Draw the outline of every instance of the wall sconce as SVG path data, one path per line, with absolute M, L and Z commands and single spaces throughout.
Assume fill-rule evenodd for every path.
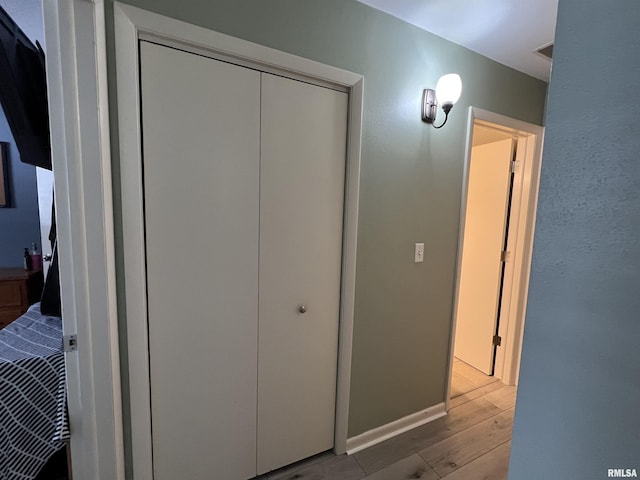
M 422 121 L 430 124 L 437 129 L 443 127 L 447 121 L 450 110 L 460 97 L 462 88 L 461 77 L 457 74 L 448 74 L 441 77 L 438 81 L 435 90 L 426 88 L 423 92 L 422 107 Z M 437 113 L 437 108 L 439 102 L 445 114 L 444 122 L 439 126 L 434 125 Z

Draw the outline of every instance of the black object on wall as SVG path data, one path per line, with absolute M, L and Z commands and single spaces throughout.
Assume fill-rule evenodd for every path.
M 0 208 L 11 207 L 11 193 L 9 187 L 9 173 L 8 150 L 6 142 L 0 142 Z
M 50 147 L 48 108 L 44 52 L 39 44 L 34 45 L 5 11 L 0 6 L 0 102 L 5 113 L 23 162 L 50 170 L 52 169 Z

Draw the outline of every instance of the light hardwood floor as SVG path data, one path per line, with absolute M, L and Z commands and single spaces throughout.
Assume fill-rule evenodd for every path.
M 336 456 L 330 453 L 325 453 L 278 471 L 262 476 L 259 480 L 398 480 L 411 479 L 434 480 L 506 480 L 516 391 L 516 387 L 507 387 L 493 377 L 489 377 L 455 358 L 454 365 L 449 415 L 439 419 L 350 456 Z

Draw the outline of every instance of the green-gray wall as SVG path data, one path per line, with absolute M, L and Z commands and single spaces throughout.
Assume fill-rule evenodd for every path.
M 637 89 L 640 78 L 640 4 L 635 0 L 604 2 L 600 0 L 560 0 L 552 77 L 550 87 L 539 202 L 518 397 L 515 418 L 509 479 L 518 480 L 561 479 L 606 479 L 610 468 L 640 468 L 640 357 L 637 352 L 640 339 L 640 175 L 640 96 Z
M 471 105 L 540 125 L 543 120 L 546 84 L 352 0 L 126 0 L 130 4 L 214 30 L 354 72 L 365 76 L 365 91 L 356 297 L 349 430 L 350 437 L 444 401 L 451 322 L 467 112 Z M 433 87 L 442 73 L 459 72 L 464 84 L 462 97 L 445 128 L 436 131 L 420 121 L 420 101 L 423 87 Z M 425 263 L 413 264 L 413 244 L 425 242 Z M 111 18 L 108 27 L 110 53 L 110 76 L 113 81 L 113 27 Z M 107 13 L 110 19 L 113 4 L 109 2 Z M 111 80 L 112 114 L 115 106 Z

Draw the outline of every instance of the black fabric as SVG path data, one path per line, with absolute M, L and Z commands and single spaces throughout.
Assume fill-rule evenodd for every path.
M 52 194 L 51 222 L 50 232 L 48 238 L 50 242 L 52 251 L 54 250 L 57 236 L 56 218 L 55 211 L 55 194 Z
M 53 455 L 38 475 L 35 480 L 68 480 L 69 478 L 68 473 L 69 469 L 67 461 L 67 449 L 63 447 Z
M 48 271 L 41 299 L 40 309 L 43 315 L 60 317 L 62 316 L 61 311 L 60 288 L 58 263 L 57 244 L 53 246 L 52 261 Z
M 0 6 L 0 101 L 16 143 L 22 162 L 52 170 L 49 133 L 49 123 L 44 53 L 38 43 L 34 45 L 5 11 Z
M 51 222 L 51 226 L 49 236 L 49 240 L 51 244 L 52 252 L 52 257 L 51 264 L 46 277 L 41 299 L 41 304 L 42 314 L 61 317 L 61 307 L 60 290 L 59 273 L 57 253 L 56 236 L 57 234 L 54 195 L 52 197 Z

